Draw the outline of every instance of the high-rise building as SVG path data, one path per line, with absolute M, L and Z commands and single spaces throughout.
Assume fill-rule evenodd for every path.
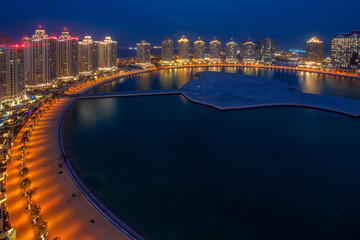
M 167 62 L 172 62 L 173 60 L 173 49 L 174 47 L 173 40 L 168 37 L 166 37 L 162 42 L 162 61 Z
M 79 73 L 78 48 L 79 50 L 78 42 L 78 38 L 71 37 L 69 33 L 66 28 L 65 28 L 61 35 L 60 35 L 58 39 L 57 52 L 57 64 L 58 78 L 63 79 L 72 78 L 76 77 Z
M 25 79 L 25 73 L 24 54 L 25 44 L 17 45 L 0 45 L 0 92 L 1 104 L 7 104 L 11 105 L 19 103 L 19 101 L 26 98 Z
M 189 40 L 184 37 L 186 36 L 184 36 L 179 40 L 178 41 L 178 57 L 180 61 L 188 61 L 189 59 Z
M 93 44 L 93 52 L 92 56 L 93 62 L 93 69 L 96 73 L 99 69 L 99 43 L 98 41 L 94 41 Z
M 270 38 L 270 36 L 263 41 L 262 50 L 262 60 L 264 64 L 272 65 L 275 61 L 275 42 L 274 40 Z
M 56 40 L 49 41 L 51 40 L 40 25 L 38 30 L 36 30 L 34 35 L 30 38 L 26 37 L 22 39 L 22 43 L 25 44 L 25 82 L 27 88 L 33 88 L 48 87 L 52 85 L 56 80 L 56 74 L 53 73 L 56 72 L 56 61 L 54 49 L 53 45 Z
M 137 45 L 137 62 L 139 63 L 146 64 L 151 63 L 150 52 L 150 43 L 148 43 L 144 40 L 142 40 L 140 44 L 139 42 Z
M 331 56 L 333 63 L 337 64 L 343 67 L 349 67 L 351 64 L 351 60 L 354 56 L 356 53 L 359 57 L 360 55 L 360 31 L 354 31 L 351 33 L 346 33 L 338 35 L 337 37 L 332 40 L 331 47 Z
M 218 41 L 215 37 L 214 40 L 210 42 L 210 58 L 213 60 L 220 60 L 221 58 L 221 43 L 222 42 Z
M 255 49 L 256 51 L 255 43 L 249 41 L 244 43 L 243 42 L 242 49 L 243 53 L 242 51 L 243 62 L 246 63 L 254 63 L 255 61 Z
M 57 79 L 57 53 L 58 41 L 56 37 L 49 37 L 49 71 L 50 79 Z
M 200 36 L 197 41 L 194 42 L 194 60 L 200 62 L 204 60 L 205 56 L 205 44 L 200 38 Z
M 237 50 L 238 46 L 237 43 L 234 42 L 232 38 L 231 37 L 230 43 L 229 41 L 226 45 L 226 61 L 228 62 L 232 62 L 237 61 Z
M 309 62 L 313 62 L 320 63 L 324 60 L 323 43 L 322 41 L 315 37 L 312 37 L 306 44 L 306 53 L 305 60 Z
M 102 70 L 110 70 L 117 67 L 117 42 L 112 40 L 111 37 L 107 36 L 103 42 L 98 42 L 98 50 L 99 68 Z
M 262 45 L 260 41 L 257 41 L 253 42 L 255 45 L 255 61 L 261 61 L 262 57 Z
M 94 67 L 94 56 L 93 58 L 94 50 L 94 43 L 91 37 L 92 36 L 86 35 L 83 40 L 79 42 L 79 73 L 82 74 L 88 74 L 93 72 L 96 71 Z

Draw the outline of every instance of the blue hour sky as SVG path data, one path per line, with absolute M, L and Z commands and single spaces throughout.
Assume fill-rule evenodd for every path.
M 153 45 L 160 45 L 160 41 L 167 35 L 176 40 L 184 34 L 193 42 L 199 36 L 207 42 L 215 36 L 221 41 L 225 43 L 232 37 L 238 42 L 242 40 L 244 34 L 255 40 L 257 35 L 264 37 L 269 35 L 276 40 L 278 48 L 284 49 L 293 48 L 305 49 L 305 41 L 313 36 L 317 36 L 325 42 L 325 48 L 329 48 L 331 38 L 343 32 L 349 32 L 360 29 L 360 21 L 359 16 L 360 0 L 337 1 L 333 0 L 304 0 L 300 1 L 278 0 L 239 1 L 233 0 L 183 0 L 179 1 L 157 0 L 150 1 L 146 0 L 113 1 L 107 0 L 98 1 L 90 0 L 63 0 L 59 1 L 39 0 L 35 1 L 19 0 L 15 2 L 3 1 L 0 5 L 2 9 L 0 16 L 0 32 L 9 36 L 14 43 L 26 35 L 30 36 L 38 25 L 42 25 L 50 35 L 59 35 L 63 27 L 67 27 L 71 35 L 82 38 L 87 32 L 97 40 L 101 40 L 108 34 L 118 41 L 119 46 L 133 46 L 144 38 Z

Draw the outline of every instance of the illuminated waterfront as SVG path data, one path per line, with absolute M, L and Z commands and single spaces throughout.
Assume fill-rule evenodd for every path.
M 356 159 L 360 157 L 356 142 L 360 130 L 357 119 L 320 111 L 298 108 L 277 108 L 220 112 L 214 109 L 188 102 L 180 96 L 154 96 L 150 97 L 115 98 L 78 101 L 67 115 L 64 127 L 64 142 L 76 170 L 93 192 L 111 209 L 142 235 L 151 239 L 291 239 L 295 237 L 310 239 L 336 239 L 352 236 L 357 230 L 357 225 L 353 220 L 360 212 L 357 203 L 360 197 L 354 189 L 360 182 L 357 171 L 359 167 Z M 296 82 L 304 91 L 335 95 L 345 95 L 359 100 L 358 81 L 315 74 L 295 73 L 288 71 L 250 69 L 243 69 L 246 74 Z M 168 89 L 178 88 L 193 77 L 190 69 L 179 69 L 139 75 L 136 80 L 126 79 L 98 87 L 97 91 Z M 225 71 L 238 72 L 238 68 L 230 68 Z
M 238 73 L 277 80 L 291 83 L 298 86 L 303 91 L 309 93 L 322 94 L 326 95 L 342 97 L 356 100 L 360 100 L 360 81 L 356 79 L 344 77 L 340 77 L 322 74 L 306 72 L 300 72 L 288 70 L 282 70 L 266 69 L 246 67 L 201 67 L 190 69 L 191 68 L 163 70 L 153 73 L 146 73 L 138 76 L 121 79 L 106 84 L 94 89 L 92 92 L 113 92 L 139 90 L 156 90 L 161 89 L 165 90 L 170 89 L 177 89 L 195 77 L 195 72 L 206 71 L 220 71 L 232 73 Z

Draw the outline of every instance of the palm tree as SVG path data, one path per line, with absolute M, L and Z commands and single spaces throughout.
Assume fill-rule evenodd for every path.
M 27 147 L 25 146 L 27 145 L 22 145 L 19 149 L 19 151 L 25 151 Z
M 26 196 L 28 204 L 29 209 L 32 201 L 33 194 L 34 195 L 36 192 L 37 188 L 33 188 L 35 187 L 32 188 L 27 191 L 26 192 Z
M 19 176 L 23 177 L 27 175 L 29 171 L 28 167 L 24 166 L 23 165 L 20 169 L 19 174 Z
M 23 179 L 20 184 L 20 188 L 24 190 L 26 190 L 31 184 L 31 180 L 27 177 Z
M 40 214 L 41 208 L 40 206 L 34 205 L 31 210 L 30 215 L 32 219 L 34 224 L 36 224 L 37 219 L 38 219 Z
M 28 136 L 24 136 L 23 138 L 22 136 L 21 142 L 24 144 L 28 143 L 29 139 L 29 137 Z
M 47 233 L 47 222 L 45 221 L 41 221 L 38 226 L 38 237 L 39 235 L 40 239 L 44 239 L 44 238 Z
M 29 137 L 31 132 L 32 131 L 28 130 L 24 132 L 22 136 L 23 137 Z

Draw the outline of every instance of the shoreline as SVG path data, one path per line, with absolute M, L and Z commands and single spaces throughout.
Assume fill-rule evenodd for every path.
M 72 99 L 68 96 L 64 96 L 39 120 L 39 126 L 35 127 L 34 136 L 36 139 L 31 141 L 32 148 L 41 148 L 40 153 L 30 154 L 30 160 L 36 159 L 35 163 L 31 163 L 30 169 L 35 182 L 38 182 L 39 192 L 34 198 L 39 205 L 43 206 L 44 218 L 49 221 L 49 233 L 52 235 L 60 235 L 62 238 L 77 237 L 77 239 L 102 239 L 112 237 L 119 239 L 144 239 L 128 226 L 124 223 L 95 198 L 83 183 L 72 168 L 66 156 L 65 150 L 61 151 L 62 146 L 61 131 L 62 124 L 67 112 L 79 98 Z M 97 87 L 121 78 L 135 76 L 140 74 L 170 69 L 183 68 L 210 67 L 239 67 L 268 68 L 286 70 L 278 67 L 244 66 L 245 65 L 234 64 L 232 65 L 202 65 L 180 66 L 162 69 L 139 70 L 132 72 L 124 73 L 79 89 L 74 92 L 85 94 Z M 75 198 L 84 198 L 77 201 L 82 203 L 66 208 L 64 217 L 64 209 L 54 211 L 55 204 L 46 204 L 53 198 L 57 199 L 56 203 L 61 205 L 66 205 L 66 198 L 72 201 L 71 197 L 66 197 L 65 193 L 75 192 L 80 190 L 80 195 Z M 15 224 L 20 237 L 22 230 L 16 223 L 21 219 L 14 220 L 15 216 L 9 209 L 11 222 Z M 67 172 L 59 175 L 58 160 L 61 159 Z M 89 215 L 96 215 L 96 224 L 89 224 Z M 45 196 L 41 191 L 42 189 L 49 194 L 47 187 L 52 189 L 52 193 L 56 196 Z M 294 105 L 295 104 L 286 105 L 285 103 L 277 106 L 284 106 L 315 108 L 310 106 Z M 196 102 L 180 89 L 181 93 L 188 101 Z M 345 112 L 333 111 L 329 109 L 314 108 L 316 109 L 329 111 L 349 115 Z M 41 160 L 41 164 L 36 163 L 45 157 L 43 154 L 45 154 L 53 156 L 45 160 Z M 337 75 L 335 76 L 360 79 L 360 77 L 349 76 L 345 75 Z M 224 108 L 218 110 L 224 110 L 243 109 L 244 107 L 238 108 L 232 107 L 228 109 Z M 23 203 L 20 199 L 21 203 L 14 202 L 8 205 L 18 205 Z M 254 107 L 275 107 L 276 105 L 267 106 L 261 105 Z M 54 193 L 54 186 L 49 183 L 56 184 L 57 191 Z M 213 107 L 218 108 L 202 102 L 197 102 L 201 104 Z M 334 74 L 319 72 L 314 73 L 334 75 Z M 89 209 L 86 205 L 92 206 L 93 210 Z M 69 216 L 74 217 L 73 224 Z M 19 215 L 24 222 L 23 215 L 28 214 Z M 44 179 L 50 182 L 44 184 Z M 308 71 L 298 69 L 294 71 Z M 57 150 L 54 153 L 54 144 Z M 46 144 L 46 139 L 51 142 Z M 62 179 L 65 174 L 67 179 Z M 76 225 L 76 227 L 70 227 L 70 225 Z M 21 239 L 33 239 L 25 237 Z M 85 225 L 86 221 L 88 223 L 87 228 Z M 48 135 L 45 139 L 43 135 Z M 16 206 L 17 211 L 20 206 Z M 55 144 L 52 143 L 55 138 Z M 39 146 L 42 142 L 44 145 Z M 18 192 L 17 188 L 14 192 Z M 59 215 L 64 219 L 60 219 Z
M 93 207 L 113 225 L 121 232 L 130 239 L 143 240 L 145 239 L 137 233 L 130 227 L 122 221 L 111 211 L 93 195 L 93 194 L 86 186 L 71 165 L 70 160 L 65 149 L 63 145 L 62 134 L 63 121 L 65 118 L 67 113 L 78 99 L 74 99 L 67 107 L 62 115 L 60 120 L 58 124 L 56 136 L 58 150 L 60 155 L 61 160 L 68 174 L 74 183 Z

